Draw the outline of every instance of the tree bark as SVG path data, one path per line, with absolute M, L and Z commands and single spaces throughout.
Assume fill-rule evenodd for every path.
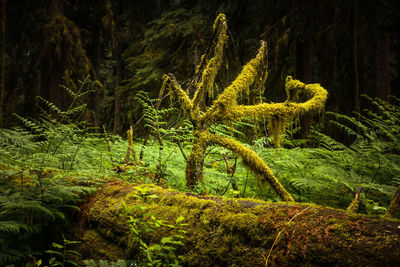
M 314 204 L 286 203 L 273 203 L 250 199 L 230 199 L 212 196 L 198 196 L 150 185 L 149 194 L 158 195 L 153 201 L 143 201 L 134 195 L 140 194 L 132 184 L 116 181 L 103 186 L 105 187 L 90 198 L 86 204 L 81 207 L 81 233 L 83 233 L 83 243 L 80 250 L 84 257 L 114 261 L 118 259 L 132 259 L 137 257 L 137 243 L 131 238 L 132 234 L 127 227 L 127 214 L 123 206 L 123 202 L 132 209 L 130 216 L 138 215 L 137 205 L 146 206 L 146 212 L 153 214 L 156 219 L 164 220 L 172 225 L 179 216 L 183 216 L 186 226 L 182 241 L 184 245 L 177 247 L 176 255 L 184 255 L 187 266 L 265 266 L 268 253 L 270 253 L 268 265 L 275 266 L 400 266 L 400 230 L 398 221 L 360 215 L 349 214 L 345 211 L 323 207 Z M 159 227 L 148 233 L 143 233 L 141 239 L 148 244 L 161 244 L 160 239 L 172 235 L 167 228 Z
M 359 77 L 358 56 L 358 1 L 354 0 L 353 15 L 353 69 L 354 77 L 353 81 L 354 85 L 354 110 L 359 113 L 360 113 L 360 92 Z
M 208 145 L 205 139 L 200 137 L 201 135 L 196 137 L 190 154 L 187 160 L 186 167 L 186 186 L 189 188 L 196 186 L 199 182 L 203 180 L 204 176 L 203 168 L 206 149 Z
M 297 79 L 305 83 L 311 83 L 312 79 L 312 72 L 313 46 L 313 42 L 310 28 L 312 28 L 310 24 L 307 19 L 305 30 L 305 41 L 296 41 L 296 75 Z M 306 139 L 310 132 L 312 120 L 312 114 L 304 114 L 301 119 L 301 127 L 300 134 L 301 138 Z
M 120 87 L 120 83 L 122 79 L 122 70 L 121 53 L 118 47 L 115 49 L 116 55 L 116 72 L 115 77 L 114 98 L 114 123 L 113 132 L 117 134 L 117 133 L 121 133 L 122 129 L 121 120 L 121 98 Z
M 61 86 L 59 86 L 63 84 L 62 78 L 65 68 L 63 61 L 63 50 L 61 53 L 61 58 L 56 57 L 56 44 L 52 43 L 51 37 L 53 33 L 52 30 L 48 31 L 45 27 L 44 45 L 42 50 L 41 71 L 41 78 L 40 95 L 44 98 L 48 100 L 62 110 L 68 107 L 68 99 L 66 96 L 65 90 Z M 64 16 L 64 8 L 63 3 L 59 0 L 51 1 L 51 5 L 50 9 L 51 13 L 51 17 L 60 16 Z
M 5 41 L 6 13 L 6 0 L 1 0 L 0 3 L 0 128 L 4 127 L 3 126 L 3 106 L 4 101 L 5 73 Z
M 94 11 L 95 13 L 93 21 L 92 20 L 93 30 L 92 49 L 93 49 L 91 62 L 92 60 L 93 69 L 96 77 L 91 77 L 92 79 L 101 80 L 100 73 L 101 56 L 102 46 L 101 16 L 101 5 L 96 5 L 96 1 L 94 1 Z M 93 116 L 92 120 L 96 132 L 99 132 L 100 126 L 99 116 L 100 112 L 100 96 L 101 94 L 100 89 L 97 89 L 89 99 L 89 109 L 93 112 Z
M 387 101 L 389 96 L 391 92 L 390 83 L 390 66 L 389 62 L 390 50 L 390 37 L 387 31 L 383 27 L 384 20 L 387 16 L 389 11 L 379 4 L 377 11 L 375 22 L 374 43 L 374 62 L 375 60 L 374 69 L 375 67 L 374 74 L 375 96 Z

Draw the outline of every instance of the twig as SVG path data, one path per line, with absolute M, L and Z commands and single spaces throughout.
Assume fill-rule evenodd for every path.
M 133 146 L 133 128 L 131 125 L 130 128 L 127 132 L 128 144 L 127 155 L 126 153 L 125 163 L 128 163 L 129 161 L 130 155 L 130 151 L 132 154 L 133 160 L 136 161 L 136 155 Z
M 227 191 L 228 189 L 230 184 L 232 184 L 232 186 L 233 190 L 238 191 L 238 188 L 236 182 L 233 177 L 235 173 L 236 169 L 237 159 L 237 157 L 235 157 L 235 161 L 234 165 L 230 165 L 228 159 L 228 155 L 227 157 L 226 153 L 221 154 L 223 155 L 226 164 L 227 170 L 227 175 L 230 175 L 230 178 L 228 183 L 223 193 L 221 194 L 224 195 Z
M 306 208 L 292 217 L 286 224 L 278 233 L 278 234 L 275 239 L 273 243 L 266 259 L 265 267 L 269 266 L 268 265 L 268 261 L 271 255 L 272 251 L 274 247 L 278 241 L 279 237 L 286 228 L 294 219 L 295 218 L 303 213 L 307 210 L 311 208 L 309 207 Z M 263 255 L 262 256 L 265 258 Z
M 249 170 L 247 170 L 247 173 L 245 183 L 243 192 L 242 197 L 245 197 L 245 194 L 247 186 L 248 178 L 249 174 Z
M 179 141 L 176 141 L 177 144 L 180 150 L 183 157 L 184 157 L 185 161 L 187 161 L 187 157 Z

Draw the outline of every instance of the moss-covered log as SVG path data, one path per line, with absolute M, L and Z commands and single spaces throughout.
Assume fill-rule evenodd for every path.
M 271 250 L 268 264 L 279 266 L 314 266 L 327 265 L 350 266 L 400 266 L 400 221 L 365 216 L 310 204 L 288 203 L 272 203 L 251 199 L 232 199 L 210 196 L 195 196 L 189 193 L 183 193 L 173 190 L 152 186 L 150 192 L 160 197 L 152 201 L 142 203 L 158 218 L 173 223 L 181 214 L 185 217 L 184 221 L 188 223 L 183 241 L 184 245 L 177 252 L 185 256 L 187 264 L 193 266 L 265 266 L 266 259 Z M 126 221 L 126 215 L 123 205 L 123 201 L 129 206 L 135 207 L 141 200 L 134 196 L 139 193 L 132 184 L 117 181 L 108 184 L 87 202 L 83 208 L 83 213 L 86 217 L 86 226 L 82 228 L 84 242 L 81 250 L 87 258 L 114 260 L 121 258 L 135 258 L 136 245 L 129 236 Z M 142 237 L 148 244 L 159 243 L 161 238 L 167 236 L 169 230 L 161 227 Z

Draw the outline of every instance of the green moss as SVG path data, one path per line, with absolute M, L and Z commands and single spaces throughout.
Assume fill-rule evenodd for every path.
M 114 260 L 122 259 L 127 257 L 123 248 L 116 244 L 112 240 L 111 242 L 105 238 L 95 230 L 87 230 L 84 235 L 82 239 L 83 243 L 81 247 L 81 252 L 86 256 L 84 257 L 97 260 L 102 259 L 116 261 Z
M 240 155 L 245 166 L 253 170 L 263 183 L 269 183 L 283 201 L 294 201 L 291 196 L 280 183 L 269 168 L 256 153 L 232 139 L 222 137 L 210 134 L 209 127 L 213 124 L 240 120 L 244 117 L 249 117 L 256 120 L 265 119 L 269 120 L 268 126 L 273 138 L 276 147 L 280 146 L 282 136 L 288 123 L 296 120 L 300 115 L 310 111 L 319 112 L 323 109 L 327 96 L 327 91 L 318 84 L 305 84 L 289 76 L 286 80 L 287 101 L 283 103 L 275 103 L 252 105 L 237 105 L 238 96 L 245 93 L 249 95 L 249 89 L 255 82 L 263 89 L 265 80 L 268 75 L 265 63 L 267 59 L 267 45 L 263 40 L 256 56 L 245 65 L 240 73 L 232 83 L 222 92 L 208 109 L 201 115 L 200 106 L 204 99 L 207 91 L 212 98 L 212 88 L 214 80 L 223 60 L 223 52 L 227 39 L 227 24 L 225 15 L 221 14 L 216 18 L 213 28 L 215 34 L 218 30 L 218 40 L 214 50 L 214 55 L 207 63 L 207 53 L 201 57 L 201 61 L 196 70 L 196 78 L 193 84 L 197 86 L 193 100 L 182 89 L 172 75 L 165 75 L 163 80 L 169 82 L 170 95 L 179 100 L 189 116 L 193 125 L 194 145 L 187 160 L 186 173 L 187 187 L 192 187 L 203 180 L 203 167 L 206 148 L 212 143 L 223 146 Z M 300 94 L 304 94 L 311 97 L 303 103 L 297 103 Z M 201 71 L 201 79 L 197 80 L 199 76 Z
M 385 220 L 380 218 L 348 213 L 342 210 L 325 208 L 314 204 L 272 203 L 251 199 L 233 199 L 211 196 L 195 196 L 151 185 L 150 193 L 160 196 L 153 202 L 149 201 L 143 202 L 132 196 L 138 192 L 131 185 L 121 182 L 113 182 L 95 197 L 96 201 L 92 206 L 88 219 L 89 224 L 103 239 L 105 243 L 98 247 L 106 249 L 111 240 L 122 249 L 113 251 L 122 251 L 126 257 L 134 257 L 137 245 L 129 239 L 129 234 L 126 230 L 126 219 L 121 214 L 121 202 L 125 201 L 128 205 L 133 207 L 138 203 L 147 206 L 157 219 L 162 219 L 173 224 L 177 217 L 184 216 L 187 223 L 185 238 L 183 240 L 185 246 L 180 248 L 177 253 L 185 256 L 189 265 L 194 266 L 264 266 L 266 257 L 279 232 L 282 232 L 271 254 L 270 263 L 278 266 L 299 265 L 396 265 L 400 264 L 400 220 Z M 168 236 L 170 229 L 161 227 L 142 237 L 147 244 L 158 243 L 162 237 Z M 114 257 L 101 252 L 98 257 Z M 350 258 L 348 253 L 349 250 L 353 251 Z M 104 242 L 98 238 L 95 242 Z

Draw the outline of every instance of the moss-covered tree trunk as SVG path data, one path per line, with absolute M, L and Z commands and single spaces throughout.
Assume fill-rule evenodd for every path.
M 286 125 L 300 116 L 311 111 L 319 111 L 323 109 L 327 96 L 327 91 L 318 84 L 305 84 L 290 77 L 286 78 L 286 85 L 287 101 L 283 103 L 262 103 L 254 105 L 238 105 L 237 100 L 239 94 L 250 94 L 250 88 L 253 83 L 263 84 L 267 76 L 264 72 L 267 53 L 266 43 L 262 41 L 257 55 L 244 66 L 241 72 L 233 82 L 217 97 L 209 108 L 200 113 L 200 109 L 205 102 L 206 94 L 212 97 L 214 80 L 223 60 L 223 52 L 228 38 L 227 34 L 227 23 L 225 15 L 221 14 L 215 20 L 213 29 L 218 38 L 213 57 L 207 60 L 207 52 L 201 57 L 201 61 L 197 67 L 195 77 L 192 82 L 196 87 L 196 92 L 192 98 L 182 89 L 172 74 L 165 75 L 163 80 L 169 82 L 170 96 L 179 101 L 190 118 L 193 125 L 195 141 L 190 155 L 187 161 L 186 176 L 188 186 L 192 187 L 203 178 L 203 166 L 205 151 L 210 142 L 229 148 L 240 155 L 245 165 L 254 171 L 260 178 L 262 182 L 269 183 L 283 201 L 293 201 L 292 197 L 279 182 L 265 163 L 255 152 L 231 138 L 224 138 L 212 134 L 208 131 L 212 125 L 217 125 L 226 122 L 240 121 L 244 117 L 252 118 L 256 120 L 268 120 L 271 134 L 278 148 L 280 144 L 280 136 L 284 133 Z M 298 97 L 303 93 L 312 98 L 299 104 Z
M 74 22 L 67 18 L 66 14 L 68 14 L 67 10 L 69 6 L 66 1 L 54 0 L 51 3 L 51 11 L 48 22 L 43 27 L 43 35 L 44 42 L 43 44 L 41 64 L 41 82 L 40 95 L 48 100 L 63 110 L 67 109 L 74 102 L 73 98 L 61 85 L 65 86 L 75 93 L 81 93 L 81 85 L 78 80 L 84 81 L 89 75 L 91 80 L 96 82 L 92 84 L 91 89 L 102 85 L 96 80 L 97 76 L 84 48 L 84 43 L 80 30 Z
M 203 180 L 204 173 L 203 170 L 204 160 L 206 149 L 208 145 L 206 141 L 202 136 L 202 134 L 197 134 L 195 141 L 190 154 L 187 160 L 186 167 L 186 183 L 187 187 L 191 188 L 196 185 Z
M 56 33 L 51 26 L 56 25 L 56 23 L 51 19 L 49 23 L 44 26 L 44 44 L 42 52 L 42 61 L 41 80 L 40 95 L 53 103 L 58 107 L 63 109 L 67 108 L 69 100 L 64 89 L 59 86 L 66 83 L 63 83 L 64 64 L 62 59 L 63 55 L 62 47 L 60 45 L 61 41 L 52 38 Z M 64 6 L 63 2 L 59 0 L 51 1 L 50 9 L 52 18 L 61 17 L 59 18 L 64 18 Z
M 146 207 L 146 212 L 153 214 L 155 218 L 173 224 L 179 216 L 184 216 L 184 222 L 188 224 L 184 229 L 183 246 L 177 247 L 176 253 L 185 257 L 187 266 L 265 266 L 267 257 L 269 266 L 400 266 L 400 220 L 387 220 L 377 217 L 370 217 L 315 205 L 283 202 L 271 203 L 253 199 L 233 199 L 211 196 L 197 196 L 151 185 L 148 193 L 159 196 L 143 201 L 134 185 L 117 181 L 108 184 L 96 194 L 91 197 L 81 209 L 82 218 L 81 231 L 84 240 L 80 252 L 87 258 L 114 261 L 118 259 L 137 259 L 137 244 L 127 226 L 127 216 L 122 203 L 132 208 L 131 215 L 135 217 L 138 213 L 137 205 Z M 155 227 L 151 233 L 143 232 L 141 239 L 148 244 L 160 244 L 161 239 L 170 235 L 171 228 Z

